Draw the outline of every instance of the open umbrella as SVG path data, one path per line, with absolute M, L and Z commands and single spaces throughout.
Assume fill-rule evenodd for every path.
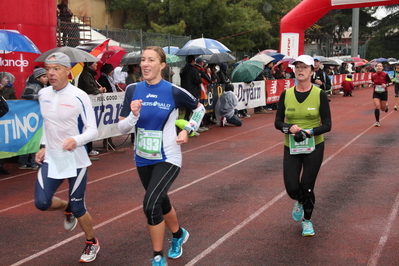
M 188 46 L 185 45 L 185 46 L 173 54 L 175 55 L 180 56 L 195 55 L 199 55 L 212 54 L 214 53 L 210 50 L 206 48 L 192 45 Z
M 338 59 L 342 60 L 344 62 L 348 63 L 355 62 L 353 61 L 355 60 L 350 57 L 343 57 Z
M 53 49 L 51 49 L 45 52 L 36 59 L 35 58 L 34 62 L 44 62 L 47 57 L 51 54 L 55 52 L 61 52 L 67 55 L 72 63 L 85 62 L 97 62 L 99 59 L 91 54 L 85 51 L 79 49 L 66 46 L 62 47 L 58 47 Z
M 187 42 L 183 47 L 184 48 L 190 46 L 194 46 L 206 48 L 210 50 L 214 53 L 231 52 L 231 50 L 225 46 L 225 45 L 218 41 L 213 39 L 205 38 L 197 38 L 199 39 L 194 39 Z
M 274 58 L 274 60 L 272 61 L 276 62 L 283 59 L 286 56 L 283 54 L 275 52 L 270 52 L 272 53 L 268 53 L 267 55 Z
M 248 60 L 258 61 L 262 62 L 265 65 L 269 64 L 269 63 L 274 61 L 275 59 L 272 57 L 266 54 L 258 54 Z
M 295 60 L 294 58 L 286 57 L 276 63 L 273 68 L 274 69 L 278 68 L 279 66 L 279 65 L 283 64 L 284 65 L 284 69 L 286 69 L 289 65 L 293 65 L 292 64 Z
M 41 54 L 40 50 L 36 47 L 36 45 L 26 36 L 15 31 L 7 30 L 0 30 L 0 50 L 4 53 L 6 52 L 4 51 L 15 52 L 26 52 L 30 53 Z
M 384 58 L 378 58 L 373 61 L 377 62 L 388 62 L 388 59 Z
M 365 65 L 366 63 L 358 61 L 359 62 L 355 62 L 355 67 L 361 67 Z
M 328 62 L 329 60 L 329 59 L 323 56 L 318 55 L 313 57 L 314 59 L 318 58 L 320 63 L 324 64 L 324 62 Z
M 210 64 L 217 64 L 225 62 L 228 62 L 236 60 L 236 58 L 232 55 L 226 52 L 222 52 L 224 53 L 216 53 L 209 55 L 202 55 L 201 57 L 206 60 L 207 63 Z
M 364 60 L 362 58 L 358 57 L 350 57 L 356 62 L 364 62 Z
M 126 53 L 126 51 L 118 50 L 108 50 L 110 51 L 105 51 L 97 56 L 97 57 L 100 61 L 98 65 L 98 69 L 100 69 L 102 65 L 103 65 L 106 63 L 110 64 L 115 68 L 120 65 L 121 61 L 123 57 Z
M 166 54 L 173 54 L 180 49 L 178 48 L 180 47 L 174 46 L 166 46 L 162 48 Z
M 396 62 L 399 61 L 395 58 L 388 58 L 387 61 L 390 62 Z
M 328 59 L 327 61 L 323 61 L 323 65 L 328 66 L 340 66 L 340 64 L 336 61 L 332 59 Z
M 264 65 L 262 62 L 253 60 L 246 60 L 248 61 L 244 61 L 235 67 L 232 72 L 231 76 L 231 80 L 234 82 L 250 82 L 256 79 L 260 73 L 264 70 Z
M 278 52 L 278 50 L 270 49 L 266 49 L 262 51 L 261 51 L 255 55 L 264 54 L 268 54 L 272 52 Z
M 125 49 L 119 45 L 123 45 L 122 44 L 113 40 L 109 38 L 105 39 L 98 39 L 86 42 L 75 47 L 76 48 L 90 52 L 94 50 L 94 49 L 98 49 L 101 48 L 101 52 L 108 50 L 120 50 L 120 49 L 124 50 Z
M 125 54 L 121 61 L 121 65 L 127 65 L 140 64 L 141 62 L 141 53 L 139 52 L 131 52 L 126 54 Z
M 179 56 L 171 54 L 166 54 L 166 63 L 174 63 L 182 61 L 182 60 Z

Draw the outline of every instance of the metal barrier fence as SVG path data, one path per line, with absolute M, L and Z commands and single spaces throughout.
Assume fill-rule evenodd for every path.
M 169 46 L 176 46 L 180 48 L 192 38 L 185 36 L 180 36 L 168 34 L 148 32 L 144 32 L 141 30 L 112 29 L 105 28 L 107 29 L 96 29 L 96 31 L 105 36 L 113 40 L 122 44 L 124 49 L 129 52 L 141 52 L 145 47 L 150 46 L 158 46 L 162 47 Z
M 109 38 L 113 40 L 113 43 L 124 48 L 128 52 L 141 52 L 146 46 L 159 46 L 163 47 L 168 46 L 176 46 L 180 48 L 191 39 L 189 36 L 180 36 L 160 33 L 144 32 L 141 30 L 114 29 L 110 29 L 107 27 L 104 29 L 91 29 L 91 17 L 77 16 L 74 15 L 70 22 L 58 20 L 57 35 L 57 46 L 66 46 L 75 47 L 86 42 L 93 40 Z

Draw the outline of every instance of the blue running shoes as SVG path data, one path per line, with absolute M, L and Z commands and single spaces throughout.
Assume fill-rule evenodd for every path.
M 312 236 L 316 233 L 314 231 L 312 222 L 309 220 L 304 220 L 302 223 L 302 229 L 303 227 L 302 235 L 305 236 Z
M 172 238 L 172 244 L 170 249 L 168 253 L 168 257 L 172 259 L 176 259 L 180 257 L 183 253 L 182 245 L 188 240 L 189 236 L 189 235 L 188 231 L 183 228 L 182 229 L 183 233 L 181 238 Z
M 294 208 L 292 212 L 292 217 L 294 221 L 301 221 L 303 217 L 303 205 L 297 201 L 295 204 Z
M 159 255 L 155 256 L 152 260 L 152 266 L 167 266 L 167 262 L 166 258 L 162 257 L 164 256 Z

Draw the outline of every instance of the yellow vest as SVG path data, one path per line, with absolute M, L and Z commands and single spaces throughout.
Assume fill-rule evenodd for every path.
M 319 111 L 320 107 L 320 95 L 321 89 L 313 85 L 311 90 L 307 98 L 301 103 L 298 102 L 295 95 L 295 86 L 290 88 L 286 90 L 284 103 L 285 107 L 285 111 L 286 123 L 291 124 L 295 124 L 304 129 L 311 129 L 320 126 L 320 115 Z M 315 138 L 315 143 L 316 145 L 324 141 L 323 135 L 316 135 Z M 286 134 L 284 144 L 289 147 L 289 136 L 290 135 Z

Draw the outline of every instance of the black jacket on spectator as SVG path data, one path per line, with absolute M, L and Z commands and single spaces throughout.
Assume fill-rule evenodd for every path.
M 96 95 L 100 93 L 99 89 L 94 77 L 96 76 L 97 72 L 91 69 L 87 66 L 84 66 L 82 73 L 80 75 L 77 87 L 81 89 L 87 93 L 87 94 L 91 94 Z
M 199 71 L 195 66 L 190 63 L 189 63 L 185 65 L 185 67 L 180 71 L 181 83 L 181 87 L 185 89 L 198 99 L 200 98 L 200 89 L 201 79 Z

